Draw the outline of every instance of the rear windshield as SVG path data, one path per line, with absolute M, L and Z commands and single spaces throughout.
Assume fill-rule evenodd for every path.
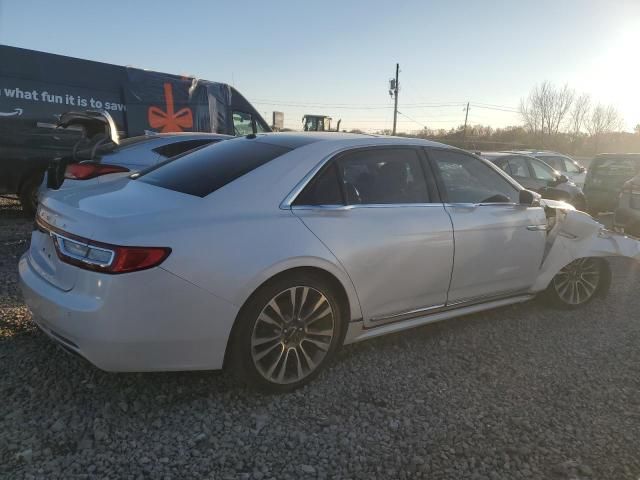
M 225 185 L 260 166 L 292 150 L 285 147 L 268 144 L 249 139 L 240 138 L 219 143 L 205 147 L 148 170 L 139 177 L 138 181 L 187 194 L 204 197 Z
M 626 157 L 596 157 L 593 161 L 590 167 L 592 175 L 597 173 L 600 176 L 634 176 L 640 167 L 640 158 Z
M 137 136 L 135 137 L 129 137 L 124 139 L 120 139 L 119 144 L 108 143 L 103 145 L 99 148 L 99 153 L 105 155 L 111 154 L 118 153 L 129 148 L 158 137 L 150 136 Z

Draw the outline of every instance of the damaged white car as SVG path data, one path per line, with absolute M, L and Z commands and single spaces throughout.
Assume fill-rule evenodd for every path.
M 42 198 L 30 249 L 19 262 L 22 290 L 37 325 L 55 341 L 107 371 L 134 371 L 229 368 L 255 385 L 283 392 L 297 387 L 316 377 L 341 345 L 432 322 L 531 299 L 540 292 L 558 305 L 574 308 L 607 291 L 611 274 L 604 256 L 621 255 L 638 258 L 640 251 L 637 241 L 605 231 L 595 220 L 564 203 L 541 200 L 491 164 L 462 150 L 423 140 L 330 133 L 252 135 L 209 146 L 128 178 L 86 188 L 50 192 Z

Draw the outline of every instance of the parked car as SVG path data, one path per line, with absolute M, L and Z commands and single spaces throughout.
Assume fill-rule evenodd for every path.
M 331 133 L 249 135 L 207 146 L 141 173 L 137 178 L 123 178 L 85 188 L 49 192 L 40 204 L 29 251 L 18 262 L 23 295 L 38 326 L 56 342 L 108 371 L 192 370 L 228 368 L 257 386 L 283 392 L 308 382 L 324 368 L 340 346 L 432 322 L 531 299 L 540 291 L 559 306 L 580 307 L 608 289 L 610 271 L 604 255 L 624 255 L 640 259 L 640 242 L 605 230 L 589 216 L 561 202 L 543 200 L 487 161 L 458 149 L 426 140 Z
M 586 210 L 586 201 L 582 190 L 565 176 L 538 158 L 521 153 L 509 152 L 480 152 L 482 157 L 492 162 L 507 173 L 524 187 L 539 193 L 545 198 L 564 201 L 572 205 L 577 209 L 582 211 Z
M 87 160 L 66 165 L 62 188 L 70 188 L 78 186 L 85 186 L 95 183 L 101 183 L 125 176 L 153 166 L 170 158 L 213 143 L 233 137 L 227 135 L 195 132 L 183 133 L 174 133 L 147 135 L 127 138 L 102 150 L 94 160 Z
M 0 97 L 0 194 L 18 194 L 24 210 L 32 215 L 35 211 L 37 192 L 51 159 L 68 156 L 77 142 L 75 130 L 60 131 L 57 127 L 60 116 L 71 110 L 102 110 L 110 115 L 121 136 L 131 137 L 143 135 L 149 131 L 160 133 L 179 132 L 203 132 L 242 136 L 251 133 L 270 131 L 268 124 L 242 94 L 230 85 L 197 78 L 98 62 L 9 46 L 0 44 L 0 82 L 3 86 L 3 93 Z M 40 93 L 42 101 L 35 101 Z
M 519 151 L 516 153 L 523 153 L 537 158 L 543 161 L 557 171 L 566 176 L 569 180 L 577 185 L 581 189 L 583 188 L 586 175 L 586 168 L 569 156 L 557 152 L 541 150 L 528 150 L 526 151 Z
M 614 229 L 636 237 L 640 237 L 640 174 L 629 180 L 624 184 L 618 199 L 618 203 L 614 217 Z
M 591 162 L 585 181 L 584 191 L 587 198 L 590 211 L 594 214 L 605 212 L 613 212 L 617 207 L 620 194 L 625 183 L 640 173 L 640 153 L 610 154 L 598 154 Z

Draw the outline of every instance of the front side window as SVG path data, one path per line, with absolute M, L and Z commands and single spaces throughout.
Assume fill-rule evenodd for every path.
M 447 202 L 452 203 L 518 203 L 519 191 L 497 172 L 477 158 L 456 151 L 438 150 L 430 150 L 429 154 L 439 171 L 444 188 Z
M 531 160 L 531 165 L 535 178 L 545 181 L 553 181 L 555 178 L 555 173 L 552 168 L 545 164 L 539 161 Z
M 511 176 L 525 178 L 531 177 L 526 159 L 522 157 L 512 157 L 507 160 L 507 164 L 508 168 L 507 171 Z
M 565 162 L 563 158 L 558 156 L 546 156 L 541 158 L 542 160 L 554 169 L 560 172 L 566 171 Z
M 418 154 L 414 149 L 383 148 L 363 150 L 347 154 L 338 160 L 337 164 L 339 177 L 342 181 L 345 199 L 347 204 L 396 204 L 429 203 L 429 197 L 424 174 Z
M 568 159 L 564 159 L 564 162 L 566 170 L 565 171 L 569 173 L 581 173 L 581 170 L 579 166 L 572 161 Z
M 317 118 L 313 117 L 305 117 L 304 130 L 305 131 L 317 131 L 318 129 L 318 123 Z
M 243 112 L 235 111 L 234 110 L 233 115 L 234 134 L 237 136 L 245 136 L 254 133 L 253 126 L 253 119 L 251 114 Z

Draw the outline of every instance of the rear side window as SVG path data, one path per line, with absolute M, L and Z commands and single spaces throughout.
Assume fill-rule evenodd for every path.
M 336 164 L 332 163 L 329 167 L 324 170 L 320 175 L 313 179 L 296 199 L 293 205 L 343 205 L 344 203 L 342 192 L 340 186 Z
M 170 158 L 188 151 L 218 141 L 213 139 L 195 139 L 193 140 L 179 141 L 155 148 L 154 151 L 165 158 Z
M 289 148 L 259 142 L 255 140 L 241 138 L 229 140 L 205 147 L 171 161 L 162 164 L 139 177 L 138 181 L 187 194 L 204 197 L 249 172 L 290 151 Z

